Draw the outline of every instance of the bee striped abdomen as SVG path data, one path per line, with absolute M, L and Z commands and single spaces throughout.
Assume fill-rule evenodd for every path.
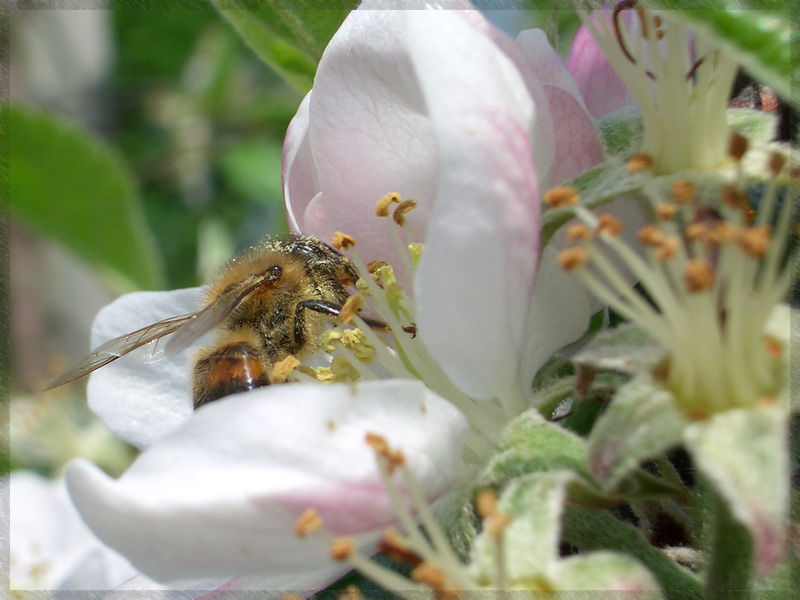
M 270 375 L 259 351 L 247 342 L 239 341 L 215 348 L 198 357 L 194 368 L 193 391 L 193 403 L 195 408 L 207 403 L 229 395 L 252 390 L 270 384 Z

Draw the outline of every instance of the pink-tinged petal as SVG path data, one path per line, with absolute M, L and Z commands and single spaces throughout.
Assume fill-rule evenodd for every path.
M 561 88 L 551 85 L 543 85 L 549 104 L 552 121 L 558 124 L 554 132 L 554 140 L 553 159 L 547 179 L 547 187 L 553 187 L 566 183 L 585 170 L 602 162 L 605 157 L 596 127 L 580 102 L 570 93 Z
M 122 553 L 145 574 L 159 581 L 187 582 L 234 576 L 295 576 L 330 567 L 326 543 L 318 535 L 301 540 L 293 534 L 295 521 L 308 506 L 316 508 L 334 534 L 354 534 L 362 545 L 371 546 L 384 527 L 394 521 L 394 513 L 381 482 L 373 451 L 364 443 L 367 431 L 384 435 L 391 446 L 401 450 L 430 500 L 444 493 L 462 466 L 461 455 L 468 427 L 465 417 L 456 409 L 417 381 L 388 381 L 349 385 L 287 384 L 236 395 L 202 407 L 187 423 L 148 448 L 118 480 L 113 480 L 85 460 L 73 461 L 66 472 L 72 500 L 91 529 L 105 542 Z
M 89 407 L 113 433 L 142 449 L 180 425 L 192 415 L 190 376 L 192 350 L 186 350 L 177 355 L 167 357 L 162 360 L 147 361 L 149 349 L 142 348 L 94 372 L 90 377 L 87 390 Z M 197 310 L 201 299 L 201 287 L 166 292 L 137 292 L 123 296 L 102 309 L 98 314 L 93 325 L 91 342 L 93 348 L 111 339 L 165 319 Z
M 538 81 L 543 88 L 549 104 L 552 123 L 556 125 L 553 129 L 551 146 L 547 147 L 551 155 L 546 182 L 547 187 L 553 187 L 565 183 L 586 169 L 604 161 L 604 153 L 596 127 L 587 111 L 575 82 L 561 59 L 549 43 L 544 32 L 540 30 L 529 30 L 521 33 L 516 40 L 522 57 L 517 63 L 526 82 Z M 543 169 L 545 163 L 537 162 Z
M 383 259 L 395 265 L 401 264 L 388 241 L 387 225 L 375 217 L 375 207 L 379 199 L 387 193 L 396 192 L 419 203 L 419 207 L 407 216 L 406 233 L 413 241 L 423 241 L 430 207 L 435 194 L 438 165 L 435 142 L 423 99 L 408 55 L 407 40 L 402 11 L 354 11 L 332 39 L 320 62 L 309 107 L 311 151 L 315 161 L 321 194 L 315 201 L 315 216 L 325 215 L 329 223 L 327 228 L 305 228 L 304 233 L 324 236 L 330 230 L 341 230 L 357 237 L 357 251 L 364 260 Z
M 436 201 L 429 225 L 429 233 L 416 278 L 419 334 L 439 364 L 464 391 L 477 397 L 516 397 L 521 350 L 526 343 L 523 329 L 536 271 L 539 227 L 539 189 L 529 134 L 535 119 L 540 117 L 514 64 L 487 38 L 478 34 L 458 14 L 438 13 L 424 17 L 408 14 L 410 47 L 435 129 L 441 165 Z
M 553 85 L 567 91 L 582 105 L 580 93 L 575 81 L 561 58 L 550 44 L 544 31 L 537 29 L 522 31 L 517 38 L 516 43 L 519 48 L 524 59 L 519 66 L 524 78 L 528 80 L 534 79 L 543 84 Z
M 319 191 L 317 182 L 316 171 L 312 156 L 308 134 L 309 124 L 309 108 L 311 92 L 302 101 L 295 116 L 288 127 L 284 143 L 282 161 L 283 168 L 282 177 L 284 196 L 289 227 L 292 232 L 298 233 L 304 230 L 303 217 L 308 205 Z
M 626 105 L 634 104 L 633 98 L 592 37 L 587 27 L 583 25 L 578 30 L 573 40 L 567 60 L 567 68 L 574 78 L 590 115 L 594 118 L 600 118 Z

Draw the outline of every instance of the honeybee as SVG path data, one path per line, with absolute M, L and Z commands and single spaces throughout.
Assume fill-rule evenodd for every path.
M 216 330 L 216 338 L 212 345 L 200 349 L 195 357 L 193 371 L 193 403 L 195 408 L 226 396 L 272 384 L 271 371 L 276 363 L 290 356 L 301 357 L 317 349 L 319 337 L 326 323 L 337 317 L 349 295 L 346 288 L 359 280 L 358 272 L 349 260 L 332 247 L 313 237 L 294 235 L 278 239 L 268 239 L 233 258 L 206 288 L 201 309 L 196 312 L 169 318 L 108 341 L 91 352 L 88 356 L 51 383 L 47 389 L 59 386 L 84 376 L 145 345 L 170 335 L 164 350 L 165 354 L 174 354 L 186 348 L 211 330 Z M 365 319 L 370 326 L 381 329 L 386 325 L 374 319 Z

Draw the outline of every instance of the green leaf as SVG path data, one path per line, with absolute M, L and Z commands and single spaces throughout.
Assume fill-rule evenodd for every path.
M 602 331 L 584 348 L 574 356 L 573 360 L 579 367 L 614 371 L 631 374 L 637 374 L 646 369 L 651 369 L 666 358 L 666 352 L 656 341 L 640 328 L 633 324 L 625 324 L 618 327 Z
M 681 441 L 685 421 L 676 408 L 673 396 L 651 379 L 650 375 L 640 375 L 621 388 L 602 417 L 596 423 L 588 441 L 588 464 L 593 475 L 608 491 L 617 488 L 625 477 L 635 470 L 642 461 L 655 456 Z
M 761 575 L 769 572 L 782 557 L 785 532 L 785 524 L 789 511 L 789 411 L 785 403 L 777 402 L 770 406 L 729 410 L 715 415 L 706 421 L 698 421 L 688 425 L 686 433 L 686 446 L 698 468 L 711 483 L 726 503 L 733 517 L 748 529 L 755 545 L 755 562 Z
M 356 0 L 336 0 L 293 2 L 282 0 L 264 0 L 258 3 L 247 0 L 210 0 L 222 16 L 227 19 L 254 52 L 299 91 L 304 93 L 311 89 L 317 64 L 328 42 L 349 12 L 357 4 Z
M 724 51 L 732 54 L 755 79 L 770 86 L 787 102 L 800 106 L 797 96 L 791 94 L 791 87 L 800 83 L 800 53 L 792 54 L 790 46 L 791 34 L 789 4 L 781 0 L 704 0 L 700 3 L 691 3 L 684 0 L 646 0 L 645 4 L 653 8 L 668 9 L 670 14 L 686 22 L 700 35 L 708 36 Z
M 97 268 L 122 292 L 137 289 L 154 289 L 162 286 L 162 266 L 152 237 L 145 221 L 139 197 L 131 175 L 117 153 L 102 141 L 49 115 L 13 105 L 10 110 L 10 144 L 9 161 L 11 213 L 34 229 L 59 241 Z

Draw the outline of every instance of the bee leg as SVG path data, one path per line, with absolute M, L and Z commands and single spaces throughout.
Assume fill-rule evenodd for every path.
M 215 347 L 201 349 L 196 357 L 193 374 L 193 402 L 195 410 L 202 405 L 229 395 L 252 390 L 270 384 L 270 368 L 258 344 L 249 339 L 246 332 L 233 332 L 229 339 Z
M 298 307 L 302 307 L 326 315 L 334 317 L 338 317 L 341 313 L 342 307 L 332 302 L 321 300 L 306 300 L 298 303 Z M 382 321 L 361 315 L 359 315 L 370 328 L 382 331 L 388 331 L 388 325 Z

